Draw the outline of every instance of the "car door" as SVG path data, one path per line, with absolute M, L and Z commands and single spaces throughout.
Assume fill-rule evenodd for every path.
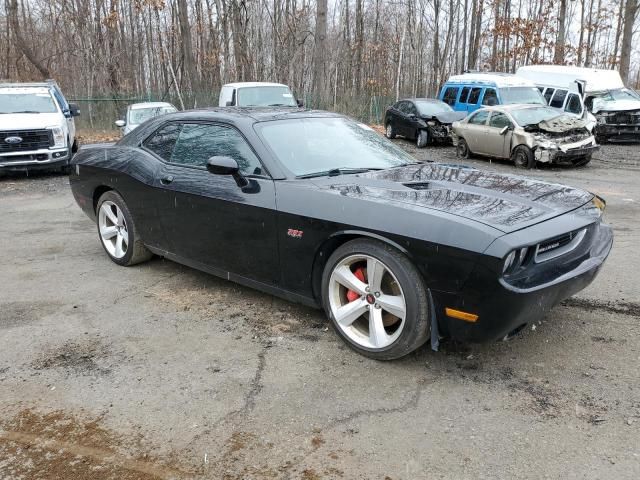
M 405 101 L 401 101 L 398 104 L 397 124 L 397 133 L 405 137 L 409 136 L 409 102 Z
M 69 105 L 65 98 L 57 87 L 53 86 L 52 85 L 51 90 L 65 118 L 67 125 L 68 133 L 70 144 L 68 147 L 71 148 L 75 138 L 75 121 L 73 116 L 71 113 Z
M 489 110 L 480 110 L 471 115 L 471 116 L 466 123 L 463 135 L 466 141 L 468 146 L 472 152 L 477 153 L 484 154 L 486 150 L 484 143 L 487 128 L 486 123 L 489 116 Z
M 500 158 L 510 158 L 510 148 L 513 131 L 513 124 L 509 118 L 505 113 L 498 111 L 492 111 L 490 116 L 484 143 L 487 155 L 489 155 Z M 509 128 L 503 133 L 501 133 L 505 127 Z
M 417 108 L 415 104 L 411 101 L 407 101 L 407 107 L 408 113 L 406 123 L 407 130 L 406 131 L 406 136 L 413 139 L 417 138 L 417 134 L 420 122 L 419 113 Z
M 170 124 L 173 128 L 180 128 L 178 138 L 158 173 L 155 186 L 163 191 L 161 221 L 168 240 L 170 253 L 178 257 L 179 261 L 195 267 L 208 269 L 217 274 L 228 272 L 250 279 L 266 283 L 276 284 L 280 280 L 276 230 L 275 191 L 273 182 L 249 144 L 239 131 L 230 125 L 205 122 L 185 122 Z M 206 161 L 213 156 L 229 156 L 237 161 L 240 173 L 250 182 L 247 187 L 240 187 L 231 176 L 211 174 L 206 168 Z
M 400 108 L 403 102 L 399 101 L 394 104 L 388 111 L 387 116 L 388 114 L 388 120 L 391 124 L 396 134 L 402 135 L 402 131 L 401 122 L 402 112 Z

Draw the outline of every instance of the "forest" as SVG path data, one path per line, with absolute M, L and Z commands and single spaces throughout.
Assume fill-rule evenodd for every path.
M 469 70 L 512 71 L 524 64 L 552 63 L 618 69 L 629 86 L 640 85 L 639 51 L 633 49 L 638 28 L 639 0 L 1 0 L 0 15 L 0 77 L 6 81 L 32 81 L 53 77 L 71 98 L 86 101 L 116 99 L 169 99 L 182 109 L 215 104 L 221 84 L 233 81 L 275 81 L 289 84 L 306 105 L 343 111 L 362 117 L 377 115 L 385 103 L 400 96 L 433 96 L 449 75 Z

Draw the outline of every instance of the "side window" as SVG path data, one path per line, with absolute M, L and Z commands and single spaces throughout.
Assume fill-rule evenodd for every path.
M 406 101 L 402 101 L 398 103 L 398 107 L 397 107 L 399 111 L 406 114 L 407 113 L 408 113 L 407 103 Z
M 447 87 L 444 93 L 443 97 L 443 101 L 451 106 L 455 105 L 459 89 L 458 87 Z
M 214 156 L 228 156 L 236 160 L 241 173 L 245 175 L 261 175 L 263 172 L 261 163 L 253 152 L 244 138 L 234 128 L 210 124 L 197 124 L 184 124 L 171 156 L 170 162 L 184 165 L 204 167 L 208 159 Z
M 180 124 L 170 124 L 161 128 L 154 134 L 143 142 L 143 146 L 157 155 L 165 161 L 171 161 L 171 157 L 182 127 Z
M 468 99 L 467 103 L 470 104 L 476 105 L 477 104 L 480 97 L 480 92 L 481 94 L 482 88 L 476 87 L 472 88 L 470 93 Z
M 541 86 L 539 86 L 537 87 L 541 94 L 543 94 L 545 89 L 545 87 Z
M 480 110 L 474 114 L 469 120 L 468 123 L 471 124 L 480 125 L 484 125 L 489 115 L 489 111 L 487 110 Z
M 51 88 L 51 90 L 60 108 L 63 112 L 69 110 L 68 104 L 67 103 L 59 90 L 55 88 Z
M 490 88 L 485 89 L 485 90 L 482 102 L 482 105 L 492 106 L 498 104 L 498 98 L 495 90 L 496 89 Z
M 463 87 L 461 91 L 459 102 L 460 103 L 467 103 L 467 98 L 468 98 L 471 87 Z
M 418 115 L 418 112 L 416 106 L 411 102 L 407 102 L 408 106 L 408 112 L 409 114 Z
M 566 112 L 577 114 L 581 113 L 582 109 L 582 104 L 581 106 L 580 98 L 577 94 L 571 93 L 567 101 L 565 109 Z
M 557 108 L 562 108 L 564 104 L 564 102 L 568 92 L 567 90 L 559 89 L 557 89 L 551 100 L 550 104 L 548 104 L 552 107 Z
M 508 117 L 504 113 L 500 112 L 493 112 L 491 116 L 489 124 L 491 127 L 495 127 L 501 129 L 505 127 L 511 127 L 512 123 Z
M 544 94 L 544 97 L 547 103 L 548 104 L 549 104 L 553 95 L 555 91 L 555 89 L 553 88 L 547 88 Z

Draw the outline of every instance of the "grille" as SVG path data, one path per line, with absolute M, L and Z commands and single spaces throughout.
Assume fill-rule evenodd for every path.
M 538 263 L 555 258 L 570 252 L 578 246 L 586 234 L 587 230 L 588 229 L 584 228 L 580 230 L 567 233 L 538 244 L 535 254 L 535 261 Z
M 53 139 L 51 131 L 46 129 L 40 129 L 38 130 L 26 130 L 4 131 L 0 131 L 0 153 L 26 151 L 49 148 L 53 143 Z M 12 144 L 4 142 L 7 137 L 19 137 L 23 140 L 20 143 Z
M 571 242 L 575 233 L 571 232 L 546 242 L 540 243 L 538 249 L 538 253 L 543 253 L 557 249 Z
M 635 124 L 640 123 L 640 116 L 632 114 L 626 113 L 620 113 L 613 115 L 609 115 L 607 119 L 607 123 L 612 124 Z

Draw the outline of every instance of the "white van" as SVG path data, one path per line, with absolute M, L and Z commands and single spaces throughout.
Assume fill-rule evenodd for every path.
M 625 87 L 617 70 L 612 70 L 552 65 L 535 65 L 522 67 L 517 70 L 517 75 L 531 80 L 536 83 L 546 97 L 552 102 L 557 98 L 556 103 L 564 96 L 564 105 L 569 107 L 569 96 L 574 100 L 573 94 L 583 96 L 583 106 L 596 117 L 596 135 L 600 144 L 614 137 L 621 138 L 640 138 L 640 96 L 634 91 Z
M 302 103 L 296 100 L 289 87 L 284 84 L 264 82 L 238 82 L 226 84 L 222 87 L 219 96 L 219 106 L 223 107 L 227 106 L 240 107 L 265 107 L 274 106 L 301 107 Z

